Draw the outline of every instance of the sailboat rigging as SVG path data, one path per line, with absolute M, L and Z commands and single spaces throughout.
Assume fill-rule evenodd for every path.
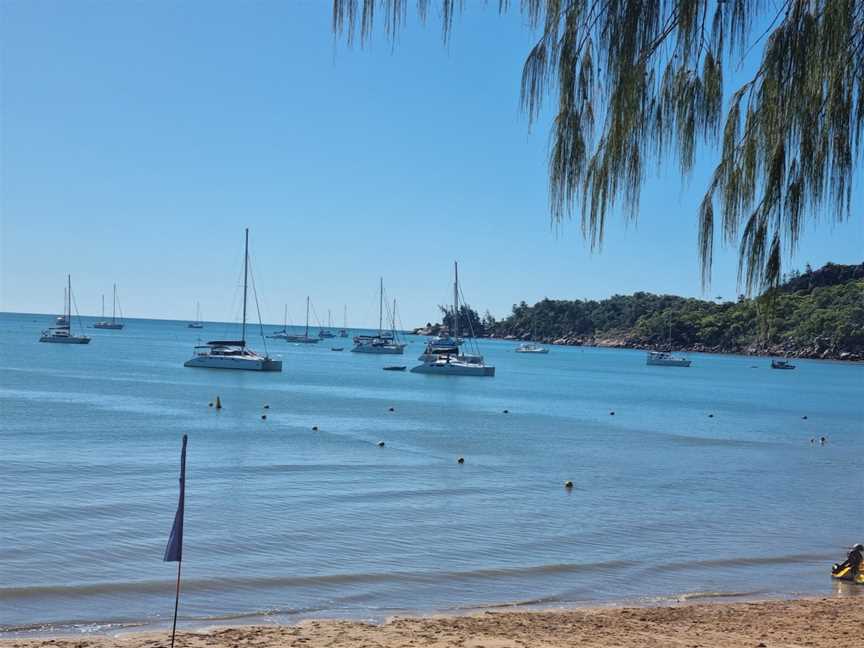
M 72 317 L 72 302 L 71 275 L 67 275 L 67 285 L 64 295 L 64 313 L 62 317 L 56 318 L 56 326 L 42 331 L 39 341 L 47 343 L 80 344 L 89 344 L 90 338 L 83 334 L 77 336 L 73 334 L 71 329 Z
M 247 346 L 246 337 L 249 268 L 249 229 L 246 227 L 245 234 L 241 336 L 239 340 L 215 340 L 195 347 L 193 357 L 184 363 L 184 367 L 227 369 L 254 371 L 282 372 L 282 361 L 271 358 L 266 351 L 266 342 L 262 332 L 261 336 L 265 347 L 265 355 L 257 353 Z M 259 314 L 259 327 L 261 326 Z

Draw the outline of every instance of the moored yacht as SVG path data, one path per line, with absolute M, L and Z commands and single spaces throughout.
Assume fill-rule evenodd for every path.
M 122 321 L 122 308 L 121 311 L 121 316 L 119 320 L 116 315 L 119 303 L 118 300 L 116 283 L 113 286 L 113 298 L 112 315 L 110 320 L 105 320 L 104 297 L 104 293 L 102 296 L 102 320 L 93 324 L 93 327 L 98 329 L 121 330 L 125 327 Z
M 663 366 L 688 367 L 692 364 L 689 359 L 673 355 L 672 353 L 660 351 L 649 351 L 646 357 L 646 364 L 653 366 Z
M 473 353 L 464 353 L 459 349 L 463 341 L 459 336 L 460 332 L 459 298 L 460 294 L 458 275 L 458 264 L 454 262 L 454 299 L 451 323 L 453 331 L 453 336 L 439 337 L 429 341 L 424 352 L 420 357 L 422 364 L 412 368 L 410 372 L 434 375 L 486 376 L 491 377 L 495 375 L 495 367 L 485 363 L 483 356 L 479 354 L 470 321 L 468 322 L 470 338 L 473 347 Z
M 549 354 L 549 349 L 535 342 L 524 342 L 518 346 L 514 351 L 518 353 L 533 354 Z
M 307 295 L 306 306 L 306 321 L 304 333 L 303 335 L 287 334 L 287 325 L 286 327 L 284 335 L 279 336 L 287 342 L 302 344 L 317 344 L 321 338 L 313 337 L 309 336 L 309 321 L 310 299 Z
M 345 305 L 343 315 L 343 327 L 339 331 L 339 337 L 346 338 L 349 336 L 347 328 L 347 305 Z
M 690 367 L 691 361 L 685 357 L 675 356 L 672 352 L 672 321 L 670 312 L 669 317 L 669 325 L 667 343 L 669 351 L 649 351 L 646 356 L 646 365 L 653 366 L 684 367 Z
M 796 366 L 790 362 L 786 360 L 772 360 L 771 365 L 771 369 L 792 370 L 796 368 Z
M 74 335 L 71 330 L 72 314 L 72 305 L 71 276 L 67 274 L 67 287 L 65 292 L 64 307 L 64 314 L 55 320 L 56 325 L 41 332 L 39 341 L 46 343 L 79 344 L 89 344 L 90 338 L 85 335 Z
M 262 340 L 265 345 L 265 354 L 261 355 L 248 347 L 245 339 L 246 327 L 249 263 L 249 253 L 248 249 L 249 231 L 246 227 L 245 234 L 243 298 L 241 336 L 239 340 L 216 340 L 194 347 L 194 356 L 184 363 L 185 367 L 277 372 L 282 372 L 282 361 L 270 358 L 266 351 L 266 341 L 262 336 Z
M 201 319 L 200 312 L 200 302 L 196 302 L 196 316 L 194 321 L 188 323 L 187 326 L 188 328 L 197 329 L 204 329 L 203 323 Z
M 379 325 L 378 334 L 373 336 L 361 335 L 354 337 L 355 346 L 350 350 L 355 353 L 378 354 L 403 354 L 406 344 L 399 341 L 395 326 L 395 304 L 392 322 L 391 331 L 386 333 L 383 331 L 383 277 L 379 281 Z
M 332 323 L 330 310 L 328 308 L 328 326 L 325 330 L 323 328 L 319 330 L 319 338 L 323 339 L 328 338 L 334 338 L 335 336 L 331 329 L 332 327 Z

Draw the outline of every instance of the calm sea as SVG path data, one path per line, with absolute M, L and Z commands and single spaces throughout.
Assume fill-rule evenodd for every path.
M 189 434 L 187 498 L 181 622 L 187 625 L 323 617 L 378 619 L 394 613 L 444 611 L 513 604 L 551 606 L 618 601 L 653 602 L 686 597 L 861 593 L 832 584 L 828 571 L 850 543 L 864 540 L 864 366 L 800 360 L 796 371 L 771 371 L 765 359 L 697 354 L 690 369 L 647 367 L 640 351 L 553 347 L 547 356 L 516 355 L 513 342 L 484 341 L 480 348 L 497 370 L 496 378 L 440 377 L 381 371 L 384 364 L 414 364 L 423 340 L 413 337 L 402 358 L 351 354 L 348 339 L 304 346 L 268 341 L 285 362 L 281 375 L 183 368 L 197 339 L 225 335 L 225 325 L 190 331 L 183 322 L 130 320 L 125 331 L 90 331 L 90 346 L 41 345 L 36 338 L 49 317 L 5 314 L 0 316 L 0 624 L 2 633 L 100 631 L 164 624 L 171 619 L 176 564 L 161 561 L 176 505 L 180 439 Z M 219 394 L 225 409 L 207 407 Z M 827 445 L 810 442 L 826 435 Z

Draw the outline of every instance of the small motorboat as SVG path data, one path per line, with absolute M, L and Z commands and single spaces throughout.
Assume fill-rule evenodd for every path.
M 344 347 L 331 347 L 331 351 L 338 352 L 344 351 Z
M 771 368 L 773 369 L 788 370 L 792 370 L 796 368 L 796 366 L 785 360 L 772 360 L 771 364 Z
M 389 371 L 404 371 L 406 370 L 406 366 L 385 366 L 382 370 Z
M 516 353 L 533 354 L 548 354 L 549 352 L 548 348 L 534 342 L 527 342 L 522 344 L 514 350 Z

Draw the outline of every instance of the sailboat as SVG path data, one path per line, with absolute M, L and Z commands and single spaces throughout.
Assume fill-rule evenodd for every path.
M 310 299 L 307 295 L 306 304 L 306 320 L 304 333 L 302 336 L 298 335 L 290 335 L 286 333 L 283 339 L 284 339 L 288 342 L 295 343 L 312 344 L 320 342 L 320 338 L 310 337 L 309 334 L 309 321 Z
M 200 302 L 196 302 L 196 312 L 195 321 L 188 323 L 187 327 L 194 329 L 204 329 L 203 323 L 201 319 L 200 312 Z
M 320 329 L 318 334 L 320 339 L 329 338 L 334 338 L 335 334 L 330 330 L 332 327 L 331 311 L 328 308 L 328 325 L 327 329 Z
M 243 297 L 241 336 L 240 340 L 215 340 L 195 347 L 193 357 L 184 363 L 185 367 L 277 372 L 282 372 L 282 361 L 270 358 L 266 351 L 266 342 L 262 333 L 262 339 L 265 345 L 265 354 L 261 355 L 246 346 L 247 305 L 249 264 L 249 231 L 246 227 L 245 234 Z
M 462 342 L 460 337 L 459 306 L 459 294 L 458 263 L 454 263 L 454 299 L 452 315 L 453 338 L 447 337 L 452 342 L 446 343 L 439 338 L 429 342 L 421 358 L 423 363 L 411 369 L 411 373 L 420 373 L 438 375 L 485 376 L 490 377 L 495 376 L 495 367 L 486 364 L 474 341 L 474 353 L 470 354 L 461 353 L 458 348 Z M 473 342 L 473 331 L 469 331 Z
M 363 335 L 353 337 L 355 345 L 350 351 L 357 353 L 378 354 L 403 354 L 406 345 L 398 340 L 395 328 L 395 313 L 391 332 L 385 333 L 383 329 L 383 277 L 379 281 L 379 325 L 378 334 L 373 336 Z
M 275 339 L 286 339 L 289 335 L 287 329 L 287 304 L 286 303 L 284 309 L 283 326 L 283 330 L 278 330 L 267 336 L 268 338 Z
M 691 361 L 685 357 L 675 356 L 672 352 L 672 321 L 670 312 L 669 321 L 668 345 L 669 351 L 649 351 L 646 357 L 646 365 L 655 366 L 688 367 L 691 365 Z
M 65 291 L 64 308 L 63 318 L 57 317 L 55 327 L 50 328 L 42 331 L 39 341 L 47 343 L 82 344 L 89 344 L 90 338 L 85 335 L 74 335 L 71 330 L 72 312 L 72 303 L 71 276 L 67 274 L 67 286 Z
M 339 337 L 346 338 L 348 337 L 347 322 L 347 305 L 345 305 L 343 315 L 343 327 L 339 331 Z
M 93 327 L 98 329 L 121 330 L 125 327 L 122 321 L 122 309 L 120 321 L 117 320 L 116 314 L 119 304 L 117 296 L 116 282 L 113 286 L 113 295 L 112 316 L 110 320 L 105 320 L 104 307 L 104 293 L 102 296 L 102 320 L 93 324 Z

